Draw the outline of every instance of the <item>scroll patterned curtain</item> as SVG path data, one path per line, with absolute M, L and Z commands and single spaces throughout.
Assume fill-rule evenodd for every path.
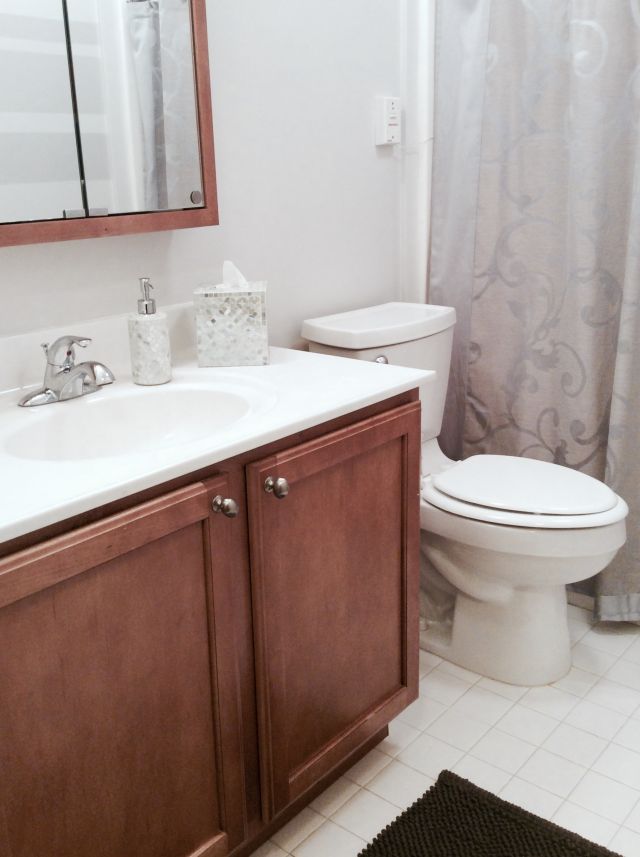
M 640 170 L 640 0 L 438 0 L 436 106 L 429 302 L 455 305 L 459 319 L 443 438 L 445 451 L 454 458 L 484 452 L 528 456 L 572 467 L 605 480 L 629 502 L 628 541 L 612 565 L 591 584 L 600 618 L 640 621 Z

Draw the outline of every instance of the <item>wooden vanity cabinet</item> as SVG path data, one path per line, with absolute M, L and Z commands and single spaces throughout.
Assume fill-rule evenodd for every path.
M 228 644 L 234 631 L 229 581 L 233 573 L 233 547 L 230 527 L 210 511 L 212 497 L 227 490 L 225 477 L 186 487 L 0 561 L 0 854 L 15 857 L 196 857 L 224 857 L 244 838 L 242 755 L 236 675 Z
M 247 466 L 247 476 L 263 813 L 270 819 L 337 766 L 347 756 L 375 734 L 414 699 L 418 678 L 418 596 L 415 569 L 419 461 L 416 450 L 415 409 L 382 414 L 337 432 L 285 450 Z M 289 492 L 282 498 L 264 488 L 280 478 Z
M 314 430 L 217 466 L 156 497 L 6 556 L 0 565 L 0 857 L 217 857 L 246 854 L 377 738 L 390 719 L 417 696 L 419 403 L 415 401 L 344 424 L 344 417 L 328 431 Z M 214 497 L 234 499 L 239 509 L 235 517 L 212 511 Z M 288 496 L 264 490 L 268 477 L 287 479 Z

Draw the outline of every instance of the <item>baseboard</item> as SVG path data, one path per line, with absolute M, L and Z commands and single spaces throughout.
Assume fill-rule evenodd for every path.
M 568 604 L 592 611 L 595 609 L 595 600 L 593 596 L 567 589 L 567 598 Z

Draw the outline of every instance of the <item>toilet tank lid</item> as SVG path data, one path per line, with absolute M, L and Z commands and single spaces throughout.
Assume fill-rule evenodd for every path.
M 467 459 L 433 477 L 433 484 L 436 489 L 450 497 L 479 506 L 508 511 L 547 515 L 586 515 L 608 511 L 614 507 L 618 501 L 616 494 L 600 481 L 588 475 L 561 465 L 532 459 L 503 455 L 480 454 Z
M 417 339 L 438 333 L 454 325 L 456 320 L 455 310 L 449 307 L 403 302 L 390 302 L 384 304 L 307 320 L 303 322 L 301 333 L 307 340 L 321 344 L 352 350 L 391 345 Z

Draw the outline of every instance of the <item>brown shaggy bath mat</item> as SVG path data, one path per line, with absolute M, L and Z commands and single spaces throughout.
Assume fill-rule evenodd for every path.
M 507 802 L 448 771 L 443 771 L 434 786 L 388 826 L 360 853 L 359 857 L 617 857 L 612 852 L 556 825 Z

